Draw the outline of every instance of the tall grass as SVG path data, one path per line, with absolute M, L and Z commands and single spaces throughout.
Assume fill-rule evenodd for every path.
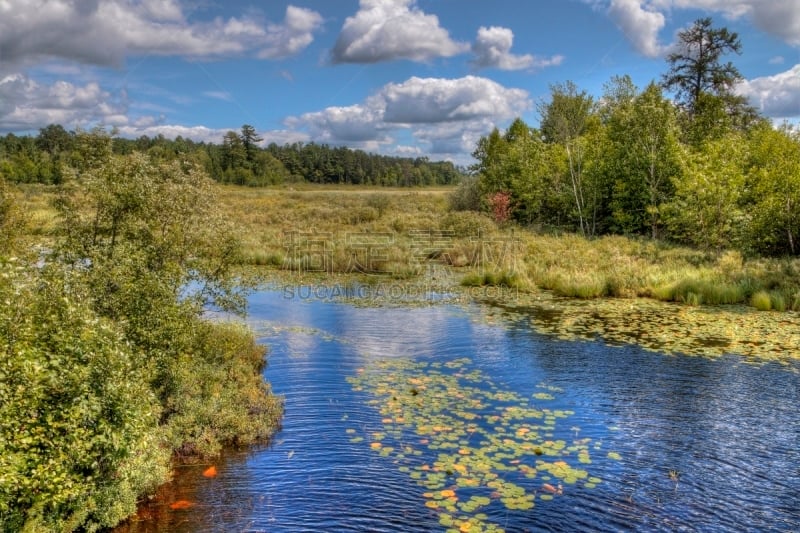
M 454 188 L 408 189 L 377 189 L 364 187 L 303 185 L 292 188 L 256 189 L 219 184 L 217 191 L 220 203 L 238 229 L 244 248 L 241 264 L 272 269 L 296 270 L 316 260 L 313 256 L 293 253 L 288 243 L 292 234 L 318 235 L 327 241 L 325 272 L 360 272 L 357 262 L 359 236 L 381 234 L 387 239 L 375 264 L 384 273 L 404 280 L 420 274 L 419 253 L 452 269 L 464 279 L 466 285 L 507 283 L 526 290 L 547 289 L 563 296 L 582 298 L 621 297 L 645 297 L 696 305 L 746 304 L 764 310 L 766 300 L 757 293 L 767 292 L 770 310 L 800 310 L 800 259 L 745 258 L 736 251 L 712 253 L 645 239 L 610 236 L 592 239 L 570 234 L 554 235 L 540 234 L 512 227 L 500 228 L 487 216 L 473 211 L 452 211 L 448 201 Z M 53 213 L 48 203 L 53 189 L 30 187 L 23 189 L 22 199 L 31 215 L 30 234 L 33 239 L 45 240 Z M 423 251 L 418 240 L 425 232 L 442 238 Z

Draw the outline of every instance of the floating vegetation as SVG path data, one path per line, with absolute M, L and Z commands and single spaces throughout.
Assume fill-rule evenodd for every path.
M 348 380 L 355 391 L 365 391 L 375 396 L 370 402 L 380 412 L 382 429 L 364 428 L 362 437 L 370 440 L 370 449 L 390 459 L 424 490 L 425 506 L 437 514 L 441 525 L 453 531 L 487 532 L 503 530 L 486 514 L 492 512 L 525 511 L 533 508 L 537 499 L 545 501 L 562 495 L 573 487 L 595 488 L 602 480 L 590 476 L 584 465 L 591 463 L 591 452 L 600 449 L 600 445 L 586 438 L 569 442 L 553 437 L 558 421 L 573 415 L 571 411 L 550 409 L 533 404 L 530 399 L 511 391 L 501 389 L 479 370 L 470 369 L 471 360 L 464 358 L 441 363 L 416 362 L 406 359 L 381 360 L 372 363 Z M 547 402 L 555 398 L 551 393 L 561 390 L 540 384 L 547 391 L 533 396 Z M 357 432 L 352 428 L 346 428 L 348 435 Z
M 671 354 L 682 354 L 714 357 L 729 354 L 736 354 L 748 357 L 754 362 L 778 361 L 785 364 L 800 357 L 800 315 L 793 313 L 763 313 L 744 306 L 689 306 L 646 299 L 602 299 L 586 301 L 554 297 L 551 293 L 542 292 L 532 295 L 522 295 L 513 300 L 489 302 L 495 307 L 484 308 L 486 322 L 492 324 L 504 321 L 510 324 L 528 324 L 541 333 L 549 334 L 563 340 L 601 340 L 610 345 L 636 344 L 648 350 Z

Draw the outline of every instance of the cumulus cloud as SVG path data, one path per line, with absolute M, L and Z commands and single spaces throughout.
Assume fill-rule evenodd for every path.
M 331 54 L 333 63 L 373 63 L 398 59 L 410 59 L 416 61 L 424 61 L 437 57 L 449 57 L 467 51 L 469 45 L 451 40 L 447 30 L 441 27 L 437 16 L 424 13 L 416 5 L 416 0 L 360 0 L 360 8 L 356 14 L 346 19 Z
M 291 117 L 286 120 L 287 127 L 295 128 L 307 128 L 314 139 L 324 142 L 342 143 L 361 142 L 385 138 L 385 127 L 382 120 L 383 110 L 381 104 L 373 98 L 364 104 L 359 104 L 343 107 L 329 107 L 321 111 L 306 113 L 299 117 Z
M 742 82 L 737 88 L 737 93 L 748 98 L 751 103 L 765 115 L 774 118 L 793 118 L 800 117 L 800 63 L 788 70 L 771 76 L 760 77 Z
M 23 74 L 14 74 L 0 78 L 0 130 L 17 131 L 36 129 L 54 123 L 72 127 L 88 124 L 99 123 L 116 126 L 127 123 L 127 98 L 124 92 L 114 95 L 104 90 L 94 81 L 83 85 L 77 85 L 64 81 L 59 81 L 51 85 L 41 84 Z
M 648 57 L 658 57 L 664 52 L 664 47 L 658 43 L 658 35 L 665 25 L 665 16 L 661 13 L 653 10 L 638 0 L 612 0 L 608 9 L 608 14 L 615 22 L 640 53 Z
M 154 123 L 153 117 L 144 117 L 134 123 L 116 128 L 117 134 L 122 137 L 129 138 L 137 138 L 142 136 L 155 137 L 162 135 L 166 138 L 173 139 L 178 136 L 198 142 L 217 143 L 222 142 L 223 136 L 229 131 L 238 131 L 237 127 L 225 128 L 210 128 L 202 125 L 190 126 L 172 124 Z M 263 139 L 261 143 L 262 147 L 274 142 L 279 145 L 290 144 L 300 142 L 309 142 L 308 134 L 300 132 L 285 130 L 273 130 L 271 131 L 261 131 L 257 133 Z M 158 121 L 164 120 L 162 116 Z
M 330 107 L 318 112 L 309 113 L 287 119 L 286 125 L 295 130 L 307 130 L 312 140 L 338 144 L 358 145 L 363 147 L 387 144 L 393 141 L 393 134 L 406 130 L 419 142 L 425 145 L 427 153 L 462 155 L 470 152 L 478 138 L 490 131 L 494 124 L 515 118 L 531 108 L 532 104 L 528 92 L 521 89 L 507 88 L 491 80 L 473 75 L 457 79 L 429 78 L 413 77 L 402 83 L 389 83 L 362 103 L 346 107 Z
M 192 22 L 187 19 L 179 3 L 174 0 L 145 0 L 136 2 L 129 0 L 3 0 L 0 4 L 0 56 L 5 64 L 18 67 L 52 58 L 58 58 L 105 66 L 121 64 L 127 54 L 144 54 L 210 58 L 254 52 L 262 58 L 275 59 L 299 53 L 313 41 L 313 34 L 322 24 L 322 16 L 311 10 L 289 6 L 282 24 L 263 24 L 251 17 L 234 17 L 203 22 Z
M 520 70 L 560 65 L 564 57 L 559 55 L 549 58 L 538 58 L 530 54 L 518 55 L 511 53 L 514 35 L 511 29 L 493 26 L 491 27 L 479 27 L 476 40 L 472 46 L 474 57 L 472 64 L 477 68 L 497 68 L 503 70 Z
M 142 136 L 155 137 L 162 135 L 166 138 L 173 139 L 179 136 L 199 142 L 220 143 L 227 129 L 216 129 L 203 126 L 194 126 L 159 124 L 140 124 L 123 125 L 117 128 L 118 135 L 128 138 L 137 138 Z
M 520 89 L 509 89 L 487 78 L 472 76 L 456 79 L 426 78 L 413 77 L 400 84 L 390 83 L 381 90 L 377 98 L 384 103 L 383 121 L 408 124 L 419 123 L 459 122 L 483 118 L 494 117 L 501 119 L 512 118 L 529 107 L 528 93 Z
M 262 58 L 274 59 L 283 58 L 295 55 L 303 50 L 313 42 L 313 33 L 323 24 L 323 19 L 320 14 L 309 9 L 301 8 L 288 5 L 284 21 L 282 25 L 270 24 L 267 29 L 266 41 L 267 45 L 257 55 Z
M 729 19 L 748 18 L 758 27 L 764 31 L 778 37 L 788 43 L 795 46 L 800 45 L 800 0 L 652 0 L 655 6 L 662 9 L 700 9 L 713 12 L 718 12 Z
M 729 20 L 746 18 L 763 31 L 775 36 L 794 46 L 800 46 L 800 0 L 610 0 L 583 0 L 596 9 L 606 9 L 607 14 L 620 28 L 639 52 L 648 57 L 659 57 L 668 47 L 660 44 L 658 37 L 665 24 L 665 13 L 675 10 L 700 10 L 712 13 L 719 13 Z

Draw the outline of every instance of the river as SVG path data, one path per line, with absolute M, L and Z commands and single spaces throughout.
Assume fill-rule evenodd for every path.
M 312 298 L 310 293 L 295 289 L 258 291 L 250 296 L 249 321 L 270 351 L 265 377 L 287 403 L 283 427 L 269 446 L 225 455 L 216 465 L 216 477 L 203 477 L 204 465 L 185 469 L 146 514 L 151 519 L 130 524 L 126 531 L 156 532 L 240 531 L 244 532 L 393 531 L 800 531 L 800 363 L 754 365 L 735 355 L 712 358 L 656 353 L 633 345 L 609 346 L 601 341 L 567 341 L 536 332 L 527 320 L 488 318 L 481 305 L 438 304 L 376 307 Z M 191 502 L 187 509 L 169 510 L 170 502 L 180 500 Z

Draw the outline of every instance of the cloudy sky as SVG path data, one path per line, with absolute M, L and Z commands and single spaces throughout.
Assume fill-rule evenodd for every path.
M 664 56 L 679 30 L 706 16 L 740 34 L 744 54 L 732 58 L 746 79 L 739 89 L 765 114 L 778 120 L 800 120 L 800 0 L 294 0 L 290 3 L 272 0 L 0 0 L 0 132 L 32 133 L 53 122 L 71 129 L 102 124 L 127 137 L 166 135 L 220 142 L 224 132 L 251 123 L 267 142 L 314 142 L 348 146 L 391 155 L 425 156 L 468 164 L 477 139 L 496 125 L 502 128 L 518 115 L 534 126 L 538 121 L 535 105 L 549 94 L 549 85 L 569 80 L 597 96 L 611 76 L 628 74 L 642 87 L 666 71 Z

